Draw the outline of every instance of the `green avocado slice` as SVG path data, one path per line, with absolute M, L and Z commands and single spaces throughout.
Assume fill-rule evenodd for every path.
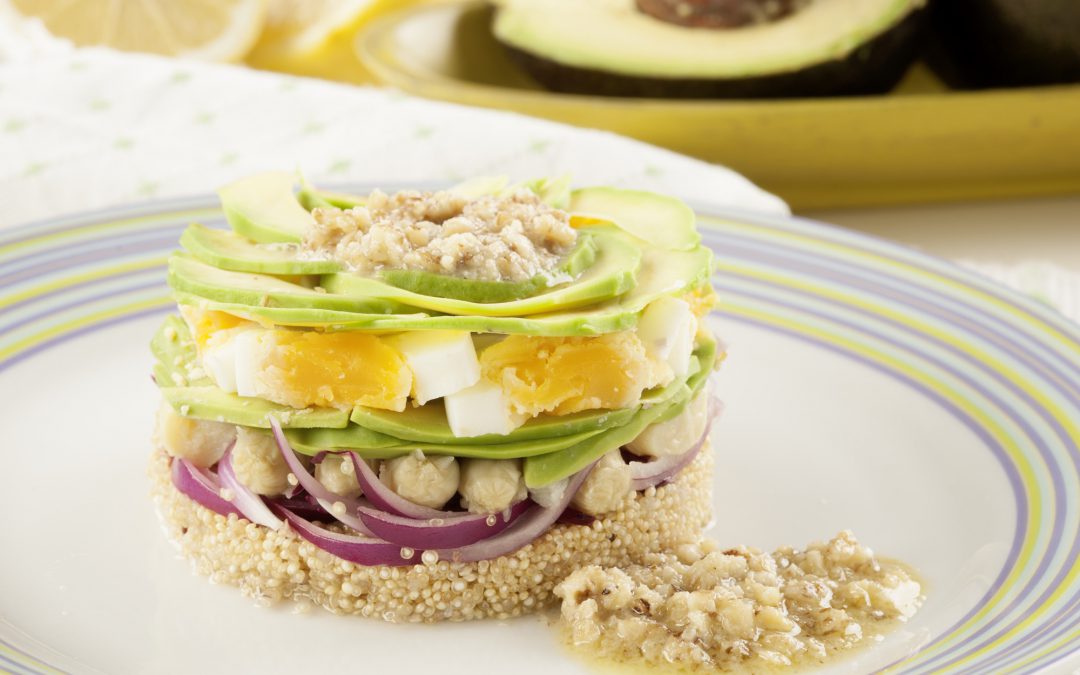
M 315 429 L 290 431 L 287 435 L 294 449 L 305 454 L 313 455 L 324 450 L 354 450 L 363 457 L 384 459 L 401 456 L 417 450 L 430 454 L 489 459 L 513 459 L 557 452 L 585 441 L 604 430 L 595 430 L 564 436 L 545 437 L 484 445 L 457 445 L 433 443 L 407 442 L 394 438 L 394 445 L 381 445 L 381 438 L 378 447 L 363 447 L 363 443 L 371 439 L 371 432 L 352 423 L 344 429 Z
M 680 413 L 705 385 L 716 361 L 717 346 L 714 340 L 707 338 L 700 342 L 693 353 L 697 363 L 686 382 L 676 382 L 654 394 L 651 403 L 642 407 L 628 423 L 608 430 L 576 445 L 554 453 L 528 457 L 524 464 L 524 475 L 527 487 L 541 487 L 566 477 L 583 469 L 606 453 L 629 443 L 653 423 L 665 421 Z
M 207 299 L 248 306 L 323 309 L 350 312 L 390 314 L 404 309 L 403 304 L 376 297 L 350 297 L 317 290 L 271 276 L 246 272 L 238 272 L 220 269 L 182 253 L 173 253 L 169 259 L 168 281 L 173 290 L 194 294 Z
M 345 410 L 317 408 L 299 410 L 256 398 L 242 397 L 225 392 L 214 385 L 197 387 L 161 387 L 162 395 L 177 412 L 186 417 L 224 422 L 250 427 L 269 428 L 269 416 L 276 417 L 284 428 L 344 428 L 348 423 L 349 413 Z
M 322 450 L 347 449 L 361 451 L 393 450 L 405 443 L 400 439 L 349 422 L 345 427 L 333 429 L 313 429 L 302 431 L 291 431 L 287 435 L 294 449 L 309 454 L 315 454 Z
M 592 187 L 575 190 L 571 195 L 569 209 L 574 213 L 609 220 L 634 236 L 650 244 L 673 250 L 691 250 L 700 244 L 700 235 L 696 229 L 696 216 L 692 209 L 679 199 L 650 192 L 604 187 Z
M 573 280 L 595 262 L 598 248 L 589 234 L 583 234 L 574 248 L 565 258 L 553 275 L 538 275 L 521 282 L 490 281 L 469 279 L 415 270 L 384 270 L 378 274 L 381 279 L 393 286 L 425 296 L 455 299 L 478 303 L 501 303 L 533 296 L 545 289 L 559 284 L 560 279 Z
M 493 445 L 579 434 L 614 427 L 628 422 L 636 411 L 636 407 L 617 410 L 593 410 L 562 416 L 543 415 L 535 418 L 506 435 L 493 434 L 471 437 L 456 438 L 450 429 L 442 402 L 438 399 L 418 408 L 408 408 L 401 413 L 362 407 L 355 407 L 351 416 L 352 421 L 361 427 L 407 441 L 460 447 Z
M 245 177 L 226 186 L 218 191 L 222 208 L 232 229 L 246 238 L 265 243 L 274 242 L 299 242 L 314 222 L 314 218 L 303 206 L 292 190 L 296 180 L 294 175 L 284 172 L 268 172 Z
M 234 232 L 210 228 L 194 222 L 185 230 L 180 239 L 180 244 L 202 262 L 224 270 L 275 275 L 318 275 L 340 271 L 342 264 L 329 260 L 306 260 L 299 257 L 299 250 L 294 244 L 259 244 Z
M 257 307 L 209 300 L 183 292 L 173 292 L 178 304 L 194 305 L 282 326 L 323 328 L 327 330 L 362 330 L 383 333 L 399 332 L 413 330 L 460 330 L 478 333 L 525 334 L 549 336 L 596 335 L 632 328 L 636 325 L 637 314 L 629 311 L 614 311 L 598 316 L 586 311 L 577 311 L 539 315 L 529 318 L 431 315 L 426 313 L 384 315 L 380 314 L 363 314 L 302 308 Z
M 153 370 L 155 381 L 159 387 L 175 386 L 181 384 L 188 386 L 199 386 L 212 384 L 210 378 L 204 375 L 193 379 L 190 374 L 197 362 L 196 348 L 191 338 L 187 324 L 178 315 L 169 315 L 158 328 L 150 343 L 151 351 L 156 360 Z
M 437 316 L 421 312 L 409 315 L 372 313 L 358 313 L 320 309 L 239 304 L 234 302 L 214 300 L 200 294 L 187 292 L 174 286 L 176 301 L 181 304 L 194 304 L 240 316 L 246 316 L 280 325 L 303 327 L 321 327 L 330 330 L 362 330 L 384 332 L 395 332 L 411 330 L 463 330 L 482 333 L 525 334 L 544 336 L 589 336 L 629 329 L 636 325 L 639 314 L 647 304 L 660 297 L 688 291 L 706 280 L 711 272 L 713 256 L 710 250 L 703 246 L 687 252 L 652 250 L 645 251 L 636 288 L 619 298 L 577 310 L 544 313 L 523 317 Z
M 596 260 L 576 281 L 527 298 L 505 302 L 486 303 L 428 296 L 398 288 L 378 280 L 349 273 L 330 274 L 323 277 L 321 284 L 331 294 L 343 297 L 379 298 L 396 301 L 404 305 L 446 314 L 497 317 L 518 317 L 584 306 L 621 295 L 634 287 L 636 273 L 641 263 L 642 249 L 614 228 L 590 228 L 589 233 L 596 243 L 597 251 Z
M 596 261 L 574 281 L 530 298 L 500 303 L 482 303 L 426 296 L 392 286 L 379 280 L 347 273 L 325 274 L 320 288 L 310 288 L 267 275 L 221 269 L 184 254 L 174 253 L 169 259 L 169 281 L 174 290 L 221 302 L 262 307 L 306 308 L 383 315 L 399 312 L 413 313 L 419 308 L 431 312 L 494 316 L 512 316 L 542 313 L 585 305 L 618 296 L 633 287 L 636 273 L 642 257 L 640 249 L 612 227 L 606 231 L 597 230 L 588 234 L 597 243 Z M 583 252 L 574 256 L 573 265 L 588 262 L 588 253 Z
M 548 177 L 529 180 L 519 185 L 532 191 L 544 202 L 554 208 L 566 210 L 569 206 L 572 180 L 568 173 L 557 177 Z
M 299 178 L 300 189 L 297 193 L 297 200 L 306 210 L 311 211 L 315 208 L 335 208 L 346 210 L 365 204 L 365 198 L 361 196 L 323 190 L 313 187 L 302 174 Z

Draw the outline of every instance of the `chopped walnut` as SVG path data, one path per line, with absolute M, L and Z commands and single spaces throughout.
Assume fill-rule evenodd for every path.
M 484 281 L 523 281 L 539 275 L 552 277 L 562 258 L 575 244 L 577 233 L 569 224 L 569 215 L 544 203 L 532 192 L 522 189 L 503 196 L 487 195 L 471 199 L 450 191 L 428 192 L 405 191 L 390 195 L 375 190 L 363 205 L 351 209 L 317 208 L 312 211 L 316 225 L 304 236 L 303 247 L 311 257 L 339 260 L 353 271 L 367 275 L 383 269 L 415 270 Z
M 827 543 L 817 543 L 799 551 L 786 546 L 770 555 L 746 546 L 720 551 L 713 542 L 704 541 L 677 546 L 675 554 L 658 554 L 644 565 L 621 569 L 590 566 L 571 573 L 554 592 L 562 599 L 562 616 L 572 643 L 615 658 L 643 660 L 651 664 L 730 666 L 758 664 L 779 665 L 825 660 L 831 654 L 852 647 L 914 613 L 921 601 L 921 587 L 903 564 L 878 559 L 846 530 Z

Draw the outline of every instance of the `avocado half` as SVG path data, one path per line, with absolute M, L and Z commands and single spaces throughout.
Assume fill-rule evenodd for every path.
M 641 10 L 636 0 L 497 0 L 492 32 L 516 61 L 547 89 L 568 93 L 661 98 L 766 98 L 849 95 L 885 92 L 895 86 L 917 55 L 926 0 L 806 0 L 781 17 L 735 27 L 693 26 L 660 19 Z M 744 0 L 749 4 L 759 4 L 762 0 Z
M 951 86 L 962 88 L 1033 85 L 1080 82 L 1080 3 L 1076 0 L 945 0 L 931 6 L 931 39 L 927 59 L 937 74 Z

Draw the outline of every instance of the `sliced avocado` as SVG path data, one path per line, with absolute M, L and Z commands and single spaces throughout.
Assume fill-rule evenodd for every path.
M 416 270 L 384 270 L 379 273 L 379 278 L 390 285 L 412 293 L 432 298 L 442 298 L 458 300 L 473 303 L 501 303 L 534 296 L 548 285 L 545 277 L 539 276 L 520 282 L 491 281 L 468 279 Z
M 321 450 L 346 449 L 363 450 L 367 451 L 394 448 L 402 445 L 402 440 L 349 422 L 345 427 L 330 429 L 312 429 L 301 431 L 290 431 L 287 435 L 295 450 L 309 454 L 315 454 Z
M 530 297 L 549 287 L 557 284 L 562 280 L 574 280 L 596 260 L 597 247 L 590 235 L 585 234 L 580 237 L 577 245 L 566 257 L 552 276 L 538 275 L 526 281 L 512 282 L 475 280 L 414 270 L 384 270 L 378 275 L 381 279 L 396 287 L 430 297 L 450 298 L 478 303 L 490 303 L 505 302 Z
M 329 191 L 317 189 L 312 189 L 312 195 L 332 207 L 344 210 L 346 210 L 365 204 L 366 198 L 362 196 L 339 192 Z
M 641 262 L 642 250 L 626 236 L 611 228 L 590 228 L 589 233 L 597 245 L 596 261 L 575 281 L 527 298 L 505 302 L 483 303 L 428 296 L 398 288 L 378 280 L 349 273 L 325 275 L 321 285 L 332 294 L 344 298 L 379 298 L 398 302 L 404 305 L 448 314 L 496 317 L 518 317 L 584 306 L 619 296 L 634 287 L 636 274 Z
M 361 205 L 365 202 L 365 198 L 360 196 L 323 190 L 313 187 L 302 174 L 299 179 L 300 188 L 297 194 L 297 199 L 306 210 L 310 211 L 316 208 L 336 208 L 344 210 L 350 209 Z
M 960 88 L 1011 87 L 1080 82 L 1080 4 L 1075 0 L 1042 0 L 1025 2 L 1016 0 L 946 0 L 930 3 L 930 32 L 927 58 L 934 71 L 951 86 Z
M 299 250 L 295 245 L 286 243 L 270 244 L 259 244 L 232 231 L 213 229 L 194 222 L 185 230 L 180 239 L 180 244 L 201 261 L 224 270 L 277 275 L 318 275 L 336 272 L 343 268 L 339 263 L 328 260 L 306 260 L 299 257 Z
M 493 25 L 494 36 L 507 47 L 512 57 L 542 85 L 556 91 L 599 95 L 695 98 L 730 98 L 828 96 L 884 92 L 895 86 L 917 54 L 924 0 L 814 0 L 770 3 L 792 11 L 769 14 L 767 2 L 686 2 L 682 0 L 498 0 Z M 722 10 L 741 5 L 754 10 L 742 19 L 726 20 Z
M 695 366 L 690 377 L 684 382 L 676 382 L 652 394 L 651 403 L 642 406 L 627 424 L 609 429 L 576 445 L 560 451 L 526 458 L 524 465 L 524 474 L 527 487 L 541 487 L 580 471 L 605 454 L 630 442 L 651 424 L 668 420 L 678 415 L 705 385 L 716 359 L 716 342 L 706 338 L 694 351 Z
M 571 194 L 569 208 L 573 213 L 610 220 L 627 232 L 650 244 L 673 250 L 690 250 L 699 245 L 701 237 L 696 228 L 696 216 L 692 209 L 679 199 L 655 193 L 606 187 L 593 187 L 576 190 Z
M 151 351 L 156 359 L 153 371 L 155 380 L 159 387 L 167 387 L 182 384 L 193 386 L 212 385 L 210 378 L 205 375 L 191 379 L 190 374 L 197 363 L 197 352 L 187 324 L 178 315 L 170 315 L 162 322 L 151 341 Z
M 569 206 L 572 180 L 568 173 L 554 178 L 549 177 L 533 179 L 520 184 L 535 193 L 545 203 L 554 208 L 566 210 Z
M 302 327 L 321 327 L 331 330 L 361 330 L 387 332 L 414 330 L 463 330 L 482 333 L 523 334 L 546 336 L 590 336 L 634 328 L 641 310 L 658 297 L 685 292 L 708 279 L 711 269 L 713 256 L 709 248 L 699 247 L 691 251 L 680 252 L 649 249 L 644 255 L 636 287 L 621 297 L 585 309 L 537 314 L 525 317 L 435 316 L 426 313 L 404 314 L 366 314 L 309 308 L 248 305 L 213 300 L 177 289 L 174 295 L 179 304 L 190 304 L 280 325 Z
M 387 314 L 404 309 L 400 303 L 373 297 L 350 297 L 309 288 L 268 275 L 224 270 L 207 264 L 185 254 L 174 253 L 169 259 L 168 282 L 175 291 L 194 294 L 206 299 L 249 306 L 311 308 L 355 312 Z
M 214 386 L 195 387 L 161 387 L 163 398 L 181 415 L 193 418 L 224 422 L 251 427 L 270 428 L 268 417 L 272 415 L 286 428 L 344 428 L 348 423 L 349 411 L 323 408 L 314 408 L 299 410 L 273 403 L 262 399 L 243 397 L 228 393 Z
M 317 327 L 329 330 L 361 330 L 379 332 L 396 332 L 412 330 L 461 330 L 479 333 L 527 334 L 551 336 L 596 335 L 632 328 L 637 323 L 637 312 L 620 309 L 610 310 L 599 316 L 585 310 L 536 315 L 531 318 L 430 315 L 426 313 L 385 315 L 381 314 L 364 314 L 304 308 L 259 307 L 206 300 L 198 296 L 181 292 L 173 292 L 178 303 L 198 306 L 277 325 L 297 327 Z
M 636 408 L 616 410 L 592 410 L 562 416 L 542 415 L 532 419 L 522 426 L 505 435 L 492 434 L 462 438 L 454 436 L 449 426 L 441 399 L 417 408 L 408 408 L 401 413 L 362 407 L 354 408 L 351 417 L 353 422 L 370 430 L 407 441 L 451 446 L 494 445 L 579 434 L 614 427 L 625 423 L 633 417 Z
M 515 459 L 557 452 L 584 442 L 593 436 L 604 432 L 600 429 L 563 436 L 557 436 L 483 445 L 456 445 L 402 441 L 395 439 L 395 446 L 362 447 L 371 438 L 370 431 L 353 424 L 343 429 L 318 429 L 290 431 L 288 435 L 293 448 L 302 453 L 313 455 L 324 450 L 354 450 L 363 457 L 383 459 L 401 456 L 417 450 L 429 454 L 491 459 Z
M 243 178 L 222 188 L 218 192 L 222 208 L 230 225 L 235 232 L 249 239 L 264 243 L 273 242 L 299 242 L 314 223 L 314 218 L 302 205 L 292 190 L 296 180 L 293 174 L 282 172 L 267 172 Z

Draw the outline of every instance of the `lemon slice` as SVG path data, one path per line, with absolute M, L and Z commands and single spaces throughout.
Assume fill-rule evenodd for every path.
M 372 19 L 385 13 L 414 5 L 425 0 L 270 0 L 265 30 L 246 59 L 248 63 L 256 67 L 298 74 L 352 82 L 370 82 L 372 78 L 355 57 L 351 43 L 357 32 Z
M 145 52 L 213 61 L 237 61 L 245 55 L 258 38 L 266 17 L 266 0 L 12 0 L 14 6 L 21 14 L 39 18 L 53 34 L 70 40 L 78 46 L 100 45 L 122 50 Z

